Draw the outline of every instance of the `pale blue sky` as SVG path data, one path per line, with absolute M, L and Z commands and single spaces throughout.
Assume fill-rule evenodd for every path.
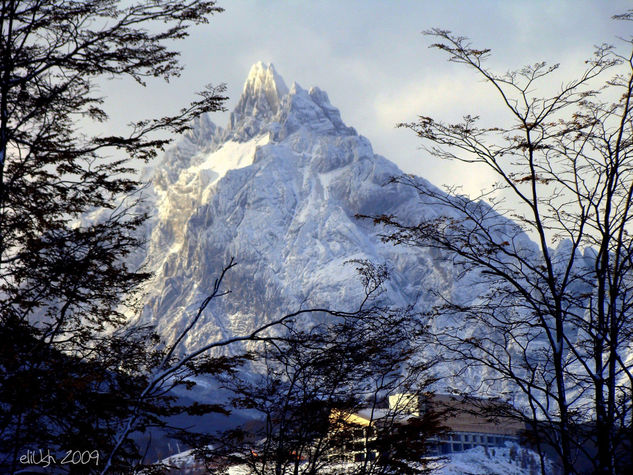
M 369 138 L 377 152 L 396 162 L 404 171 L 422 175 L 437 184 L 448 183 L 463 184 L 465 191 L 476 191 L 486 180 L 486 176 L 460 166 L 428 159 L 418 148 L 419 143 L 409 131 L 393 128 L 397 122 L 414 120 L 419 113 L 449 120 L 471 112 L 494 119 L 504 117 L 484 86 L 473 73 L 460 66 L 448 63 L 439 51 L 429 49 L 430 40 L 420 32 L 437 26 L 470 37 L 475 46 L 493 48 L 490 64 L 503 71 L 541 60 L 562 64 L 560 75 L 555 78 L 559 83 L 580 70 L 596 44 L 616 41 L 616 35 L 628 37 L 633 33 L 633 24 L 611 21 L 611 16 L 633 6 L 630 0 L 599 1 L 595 0 L 539 1 L 341 0 L 301 1 L 264 0 L 221 0 L 217 3 L 226 9 L 209 23 L 193 30 L 191 36 L 180 44 L 185 71 L 182 77 L 166 85 L 152 81 L 144 91 L 122 81 L 106 83 L 103 92 L 110 97 L 107 105 L 116 125 L 125 119 L 170 113 L 193 98 L 193 93 L 207 83 L 228 83 L 229 110 L 237 101 L 250 66 L 257 61 L 273 62 L 289 87 L 294 80 L 305 88 L 316 85 L 328 92 L 331 102 L 341 110 L 343 120 Z M 227 114 L 217 114 L 211 118 L 219 125 L 225 125 Z

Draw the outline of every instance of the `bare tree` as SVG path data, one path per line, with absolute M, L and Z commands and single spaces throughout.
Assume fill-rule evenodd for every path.
M 385 269 L 361 261 L 359 270 L 364 281 L 366 297 L 356 311 L 349 313 L 326 311 L 327 318 L 307 325 L 293 319 L 283 323 L 284 331 L 262 340 L 262 345 L 253 355 L 254 367 L 241 377 L 228 379 L 225 384 L 235 394 L 234 403 L 237 407 L 254 411 L 257 422 L 251 422 L 240 428 L 230 430 L 209 441 L 213 448 L 199 451 L 207 460 L 208 467 L 218 470 L 217 461 L 225 459 L 228 463 L 246 465 L 252 474 L 319 474 L 345 463 L 358 474 L 410 473 L 402 470 L 412 461 L 420 464 L 428 444 L 428 438 L 438 431 L 439 422 L 429 414 L 418 428 L 417 451 L 410 450 L 408 461 L 403 450 L 393 450 L 399 439 L 395 429 L 401 410 L 389 410 L 385 405 L 387 396 L 397 393 L 422 394 L 434 380 L 431 374 L 432 362 L 415 362 L 415 336 L 420 329 L 417 321 L 408 309 L 388 309 L 375 303 L 386 275 Z M 368 425 L 365 430 L 354 422 L 353 413 L 365 410 Z M 362 456 L 362 463 L 348 464 L 355 455 Z
M 324 370 L 326 366 L 324 358 L 315 358 L 311 351 L 323 345 L 333 353 L 332 342 L 322 336 L 318 337 L 318 327 L 313 327 L 308 330 L 293 332 L 292 337 L 279 331 L 294 328 L 297 319 L 306 314 L 344 320 L 348 332 L 346 336 L 351 337 L 351 321 L 361 321 L 376 309 L 365 306 L 377 287 L 369 291 L 357 309 L 350 311 L 343 311 L 317 307 L 302 309 L 288 313 L 255 329 L 250 333 L 204 344 L 192 351 L 186 352 L 181 351 L 180 344 L 194 328 L 209 305 L 231 292 L 221 288 L 225 276 L 235 264 L 233 258 L 215 280 L 208 295 L 202 302 L 196 313 L 168 347 L 160 349 L 160 362 L 150 369 L 145 388 L 140 391 L 134 404 L 134 410 L 121 425 L 116 437 L 116 442 L 105 461 L 101 473 L 107 473 L 117 452 L 132 433 L 146 428 L 143 419 L 143 409 L 146 403 L 164 395 L 181 385 L 194 386 L 193 377 L 202 375 L 219 377 L 235 383 L 231 385 L 245 398 L 250 398 L 250 405 L 254 399 L 266 400 L 267 392 L 260 385 L 249 391 L 247 383 L 237 384 L 237 369 L 245 362 L 255 359 L 255 354 L 246 352 L 233 356 L 213 356 L 213 351 L 247 342 L 255 343 L 260 342 L 277 350 L 275 357 L 288 368 L 292 361 L 299 359 L 303 362 L 302 370 L 308 367 Z M 181 436 L 204 452 L 202 441 L 209 439 L 208 434 L 193 434 L 186 431 Z M 199 414 L 215 411 L 228 414 L 228 410 L 218 404 L 205 407 L 201 404 L 195 404 Z M 339 359 L 348 359 L 345 346 L 341 340 L 344 336 L 339 334 L 336 349 Z M 315 379 L 301 388 L 316 393 L 324 389 L 316 383 L 322 382 Z M 318 422 L 316 414 L 308 412 L 302 415 Z M 361 335 L 361 325 L 357 325 L 355 336 Z M 283 448 L 277 448 L 277 456 L 280 461 Z M 345 373 L 340 373 L 339 379 L 347 382 Z M 303 410 L 317 409 L 314 405 Z M 365 355 L 373 353 L 368 347 Z M 344 341 L 350 347 L 354 346 L 348 341 Z M 286 401 L 287 407 L 291 405 L 291 401 Z M 300 430 L 305 431 L 306 425 Z M 356 347 L 362 343 L 356 342 Z M 289 462 L 284 458 L 283 463 Z
M 553 96 L 535 97 L 535 90 L 553 76 L 558 67 L 539 63 L 499 75 L 485 66 L 491 50 L 474 48 L 467 39 L 436 28 L 426 33 L 438 41 L 432 46 L 447 54 L 450 61 L 470 68 L 490 85 L 511 117 L 505 124 L 480 125 L 479 116 L 466 116 L 460 123 L 447 123 L 425 116 L 402 126 L 413 130 L 423 141 L 425 150 L 436 158 L 486 166 L 497 178 L 491 188 L 472 200 L 455 193 L 455 188 L 446 193 L 407 175 L 393 180 L 416 188 L 423 203 L 446 210 L 443 217 L 413 223 L 395 216 L 373 216 L 377 224 L 385 226 L 384 238 L 396 244 L 437 247 L 476 293 L 469 302 L 457 301 L 449 295 L 441 295 L 445 304 L 435 309 L 435 315 L 451 323 L 437 327 L 436 342 L 450 354 L 459 374 L 459 363 L 480 369 L 485 379 L 479 393 L 515 395 L 516 414 L 539 434 L 539 450 L 555 449 L 563 474 L 576 473 L 579 455 L 592 462 L 594 473 L 623 473 L 631 465 L 633 375 L 631 358 L 632 296 L 633 143 L 631 96 L 633 89 L 633 41 L 626 39 L 627 54 L 609 45 L 601 45 L 586 63 L 586 70 L 577 78 L 564 83 Z M 633 11 L 617 16 L 617 20 L 633 21 Z

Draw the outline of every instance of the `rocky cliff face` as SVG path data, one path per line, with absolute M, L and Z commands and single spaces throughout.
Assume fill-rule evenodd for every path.
M 294 83 L 289 90 L 272 65 L 256 64 L 251 68 L 240 99 L 225 130 L 214 125 L 206 116 L 199 119 L 189 133 L 149 173 L 153 181 L 147 205 L 154 213 L 148 227 L 147 267 L 156 274 L 149 287 L 143 320 L 154 322 L 162 333 L 169 339 L 196 310 L 218 274 L 232 256 L 239 264 L 227 276 L 226 285 L 233 293 L 215 302 L 186 343 L 188 349 L 218 337 L 243 333 L 283 313 L 302 307 L 321 305 L 339 309 L 351 309 L 358 304 L 363 293 L 354 266 L 345 262 L 363 258 L 389 267 L 392 275 L 385 297 L 397 306 L 416 302 L 421 308 L 429 303 L 431 289 L 452 293 L 452 270 L 437 262 L 432 250 L 396 248 L 381 242 L 373 225 L 354 216 L 358 214 L 394 213 L 400 216 L 434 216 L 439 210 L 420 207 L 417 195 L 409 188 L 394 185 L 384 186 L 390 177 L 402 173 L 392 162 L 373 153 L 370 141 L 343 123 L 339 111 L 330 104 L 327 94 L 318 88 L 306 90 Z

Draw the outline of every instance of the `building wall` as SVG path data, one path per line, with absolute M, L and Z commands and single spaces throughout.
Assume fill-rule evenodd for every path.
M 518 436 L 502 435 L 492 433 L 470 432 L 453 432 L 431 440 L 433 447 L 431 451 L 431 455 L 444 455 L 456 452 L 460 452 L 466 450 L 479 446 L 490 448 L 499 447 L 503 447 L 506 442 L 518 442 Z

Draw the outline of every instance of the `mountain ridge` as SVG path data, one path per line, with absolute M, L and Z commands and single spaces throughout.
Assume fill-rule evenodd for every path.
M 289 89 L 271 64 L 258 63 L 252 67 L 239 100 L 225 129 L 216 126 L 207 118 L 199 118 L 190 132 L 154 167 L 149 207 L 155 210 L 147 228 L 148 252 L 145 266 L 155 274 L 148 288 L 142 319 L 155 325 L 168 341 L 196 311 L 215 278 L 232 256 L 239 264 L 226 276 L 225 285 L 233 293 L 213 303 L 184 343 L 183 350 L 191 350 L 211 340 L 247 333 L 284 313 L 311 306 L 350 310 L 362 300 L 363 290 L 351 260 L 364 260 L 387 265 L 391 275 L 382 297 L 387 304 L 401 307 L 413 305 L 414 311 L 425 312 L 443 297 L 465 301 L 477 294 L 476 282 L 465 288 L 458 281 L 452 264 L 433 248 L 396 247 L 381 240 L 379 228 L 355 216 L 391 214 L 413 221 L 445 215 L 448 210 L 422 205 L 414 188 L 397 184 L 384 185 L 392 178 L 403 173 L 394 163 L 373 152 L 370 141 L 346 125 L 324 91 L 315 87 L 307 91 L 294 82 Z M 415 178 L 424 186 L 438 189 L 422 178 Z

